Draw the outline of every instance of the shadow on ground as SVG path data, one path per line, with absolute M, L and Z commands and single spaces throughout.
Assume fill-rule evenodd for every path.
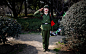
M 59 51 L 59 54 L 75 54 L 75 52 L 71 51 Z
M 27 47 L 29 48 L 28 51 L 30 51 L 26 53 L 31 54 L 29 53 L 33 50 L 35 50 L 33 53 L 37 54 L 38 53 L 37 49 L 33 46 L 24 44 L 13 44 L 15 45 L 5 44 L 6 45 L 2 44 L 1 46 L 0 44 L 0 54 L 16 54 L 22 51 Z
M 0 46 L 0 54 L 4 53 L 2 54 L 4 54 L 9 52 L 13 50 L 13 46 L 12 46 L 8 44 L 4 44 L 6 45 L 3 44 L 1 45 Z

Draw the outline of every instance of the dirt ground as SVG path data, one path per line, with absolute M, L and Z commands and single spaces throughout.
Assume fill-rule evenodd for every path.
M 15 37 L 15 39 L 11 37 L 6 39 L 8 39 L 8 42 L 6 43 L 8 43 L 15 48 L 12 52 L 13 53 L 5 53 L 8 54 L 66 54 L 61 52 L 63 51 L 56 52 L 56 51 L 53 50 L 57 47 L 56 42 L 57 44 L 59 40 L 60 42 L 62 38 L 66 36 L 58 36 L 60 35 L 55 36 L 51 36 L 49 40 L 49 47 L 50 51 L 48 52 L 49 51 L 43 52 L 42 39 L 42 35 L 41 37 L 40 33 L 35 34 L 35 33 L 31 34 L 20 34 L 20 36 L 17 40 Z M 69 52 L 68 54 L 70 54 Z M 60 46 L 59 45 L 59 47 L 60 47 Z

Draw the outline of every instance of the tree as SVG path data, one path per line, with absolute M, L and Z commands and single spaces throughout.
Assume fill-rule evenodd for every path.
M 41 4 L 40 3 L 39 4 L 40 0 L 28 0 L 28 8 L 36 10 L 39 9 Z
M 69 7 L 73 5 L 75 3 L 81 0 L 40 0 L 44 2 L 44 4 L 48 4 L 50 7 L 51 13 L 53 16 L 53 11 L 54 9 L 57 16 L 59 15 L 63 15 L 63 13 L 67 11 Z M 61 12 L 62 12 L 62 13 L 61 14 Z
M 16 21 L 18 20 L 14 20 L 12 17 L 11 19 L 6 17 L 0 17 L 0 43 L 2 43 L 2 41 L 5 45 L 6 40 L 7 42 L 6 37 L 13 37 L 14 38 L 20 36 L 17 34 L 21 33 L 21 25 Z
M 26 0 L 25 1 L 25 16 L 27 16 L 27 4 Z
M 74 3 L 80 1 L 78 0 L 28 0 L 28 5 L 29 3 L 28 7 L 31 9 L 33 9 L 37 10 L 42 7 L 46 4 L 50 6 L 50 8 L 49 8 L 51 12 L 52 17 L 53 15 L 53 9 L 57 16 L 59 15 L 62 16 L 64 12 L 66 12 L 70 6 Z M 42 3 L 40 3 L 38 2 L 42 1 Z
M 24 1 L 25 0 L 0 0 L 0 3 L 4 4 L 2 5 L 7 5 L 13 12 L 14 17 L 16 18 L 18 15 L 18 13 L 19 15 L 22 9 L 22 5 Z
M 3 0 L 0 0 L 0 5 L 3 5 Z

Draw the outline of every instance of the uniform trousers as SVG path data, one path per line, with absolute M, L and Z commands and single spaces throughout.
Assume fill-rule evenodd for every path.
M 49 40 L 50 34 L 50 30 L 42 30 L 42 39 L 43 45 L 43 49 L 47 50 L 49 45 Z

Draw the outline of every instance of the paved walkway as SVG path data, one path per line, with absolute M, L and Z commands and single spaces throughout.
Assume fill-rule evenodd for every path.
M 15 42 L 19 42 L 23 44 L 26 44 L 28 46 L 22 50 L 24 51 L 17 53 L 20 54 L 56 54 L 55 50 L 54 52 L 53 49 L 55 49 L 56 43 L 57 42 L 61 40 L 61 38 L 65 37 L 63 36 L 58 36 L 60 35 L 50 37 L 49 42 L 49 46 L 50 52 L 43 52 L 42 40 L 42 36 L 38 33 L 36 34 L 32 33 L 34 34 L 21 34 L 19 38 L 20 39 L 16 39 Z

